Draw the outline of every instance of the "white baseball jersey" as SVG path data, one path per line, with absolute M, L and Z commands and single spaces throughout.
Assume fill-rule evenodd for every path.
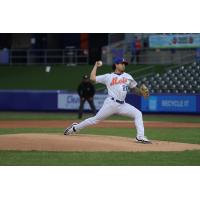
M 144 127 L 143 123 L 142 114 L 138 109 L 131 105 L 125 102 L 121 103 L 115 101 L 111 98 L 110 97 L 112 97 L 116 100 L 124 101 L 129 88 L 135 88 L 137 84 L 135 80 L 134 80 L 132 76 L 126 73 L 121 74 L 111 73 L 112 74 L 108 74 L 97 76 L 96 77 L 96 82 L 99 83 L 105 84 L 107 86 L 108 92 L 109 97 L 104 101 L 104 103 L 102 107 L 95 116 L 87 119 L 83 121 L 77 125 L 75 125 L 76 130 L 78 131 L 88 126 L 90 126 L 96 124 L 100 121 L 107 118 L 113 114 L 117 114 L 130 117 L 134 120 L 135 126 L 137 130 L 137 137 L 139 138 L 143 138 L 144 136 Z
M 108 90 L 108 95 L 118 100 L 123 101 L 125 100 L 128 90 L 128 88 L 132 88 L 136 87 L 137 83 L 130 74 L 123 72 L 125 73 L 119 74 L 113 73 L 102 75 L 96 76 L 96 82 L 99 83 L 105 84 Z

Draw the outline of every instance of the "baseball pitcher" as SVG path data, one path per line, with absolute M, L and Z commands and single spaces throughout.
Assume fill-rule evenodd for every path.
M 65 135 L 73 134 L 86 127 L 96 124 L 102 120 L 103 120 L 114 114 L 117 114 L 127 116 L 133 119 L 135 124 L 136 130 L 137 130 L 136 141 L 142 143 L 151 143 L 144 134 L 144 128 L 142 114 L 138 109 L 131 105 L 125 102 L 125 99 L 129 88 L 132 93 L 142 96 L 146 98 L 149 96 L 149 91 L 147 87 L 143 84 L 140 88 L 136 87 L 137 83 L 129 73 L 125 73 L 125 66 L 129 64 L 125 59 L 120 57 L 116 57 L 112 66 L 113 72 L 102 75 L 96 76 L 97 69 L 102 66 L 102 61 L 97 61 L 94 66 L 92 70 L 90 75 L 90 79 L 96 83 L 101 83 L 106 85 L 108 92 L 108 97 L 106 98 L 102 107 L 95 116 L 87 119 L 79 123 L 74 123 L 70 126 L 65 129 L 64 134 Z

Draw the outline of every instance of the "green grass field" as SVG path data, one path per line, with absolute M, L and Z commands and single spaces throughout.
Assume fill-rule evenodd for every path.
M 0 165 L 8 166 L 39 166 L 37 165 L 46 166 L 195 166 L 200 165 L 200 151 L 195 151 L 173 152 L 134 152 L 107 152 L 109 153 L 96 152 L 92 153 L 88 152 L 38 152 L 34 151 L 30 152 L 10 151 L 0 151 Z
M 48 112 L 50 113 L 40 112 L 41 113 L 35 112 L 5 112 L 1 111 L 0 114 L 0 120 L 48 120 L 77 120 L 78 115 L 76 113 L 60 112 L 54 113 Z M 164 121 L 169 122 L 167 121 L 176 122 L 185 122 L 200 123 L 200 117 L 197 115 L 176 115 L 158 114 L 144 114 L 143 117 L 144 121 Z M 130 118 L 122 116 L 115 115 L 108 118 L 110 120 L 130 120 Z M 83 115 L 83 119 L 85 119 L 91 116 L 91 114 L 85 113 Z
M 46 66 L 42 65 L 24 65 L 26 66 L 20 65 L 13 66 L 5 65 L 0 65 L 0 89 L 36 89 L 40 90 L 45 89 L 50 90 L 76 90 L 78 85 L 80 82 L 84 74 L 90 74 L 93 66 L 86 65 L 82 65 L 74 67 L 75 66 L 57 65 L 52 65 L 52 70 L 48 73 L 44 71 Z M 168 65 L 157 65 L 153 66 L 143 65 L 130 65 L 126 67 L 126 71 L 133 75 L 134 78 L 136 79 L 142 75 L 154 72 L 163 72 Z M 111 66 L 104 66 L 98 69 L 98 74 L 103 74 L 112 72 Z M 103 87 L 101 84 L 97 84 L 96 87 L 97 90 Z
M 96 166 L 100 165 L 107 166 L 113 165 L 115 166 L 128 165 L 161 166 L 165 165 L 182 166 L 189 166 L 200 165 L 200 151 L 167 152 L 93 152 L 44 152 L 32 151 L 28 152 L 16 151 L 0 151 L 0 165 L 12 165 L 17 166 L 26 165 L 43 165 L 48 166 L 52 165 L 56 166 L 63 165 Z M 178 142 L 200 144 L 200 128 L 146 128 L 145 131 L 147 136 L 153 140 L 174 141 Z M 24 120 L 22 119 L 33 120 L 39 119 L 44 120 L 51 119 L 49 120 L 58 119 L 76 119 L 76 114 L 62 113 L 22 113 L 0 112 L 0 123 L 4 123 L 4 120 Z M 81 131 L 80 134 L 88 134 L 109 135 L 129 137 L 135 137 L 136 131 L 135 129 L 127 128 L 114 128 L 87 128 Z M 61 128 L 0 128 L 0 134 L 34 133 L 46 133 L 63 134 L 63 129 Z M 144 118 L 147 121 L 154 121 L 159 119 L 162 121 L 192 122 L 199 123 L 200 121 L 198 116 L 167 116 L 145 115 Z M 117 116 L 111 119 L 122 119 Z

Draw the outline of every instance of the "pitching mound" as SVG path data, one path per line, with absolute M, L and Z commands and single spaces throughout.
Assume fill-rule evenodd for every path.
M 194 144 L 179 143 L 173 142 L 155 141 L 151 144 L 144 144 L 136 143 L 134 139 L 130 138 L 111 136 L 84 135 L 79 135 L 69 136 L 49 134 L 12 134 L 10 135 L 4 135 L 0 136 L 0 150 L 10 150 L 33 151 L 31 150 L 40 151 L 86 151 L 90 152 L 99 151 L 107 152 L 112 151 L 127 151 L 131 152 L 142 151 L 179 151 L 200 149 L 200 145 Z

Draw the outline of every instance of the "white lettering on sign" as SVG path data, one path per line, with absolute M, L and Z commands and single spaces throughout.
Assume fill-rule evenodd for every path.
M 80 99 L 78 95 L 76 94 L 69 94 L 61 93 L 63 94 L 58 94 L 58 109 L 74 110 L 78 110 L 79 108 L 80 103 Z M 102 106 L 107 95 L 103 94 L 96 94 L 94 98 L 94 103 L 96 107 L 97 110 L 99 110 Z M 84 106 L 84 110 L 90 110 L 90 107 L 87 101 L 86 102 Z
M 67 95 L 66 102 L 66 103 L 70 104 L 71 103 L 79 103 L 80 101 L 78 95 L 74 96 L 76 95 L 69 95 L 68 97 Z
M 164 107 L 188 107 L 189 105 L 189 101 L 187 100 L 162 100 L 161 105 Z

